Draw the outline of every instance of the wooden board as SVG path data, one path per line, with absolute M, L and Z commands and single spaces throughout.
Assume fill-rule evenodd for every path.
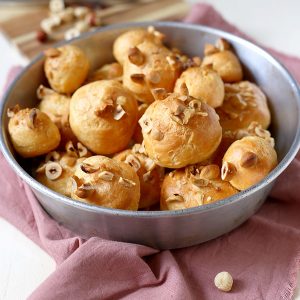
M 187 3 L 182 0 L 153 0 L 139 3 L 123 4 L 123 6 L 116 6 L 103 9 L 103 15 L 102 19 L 104 24 L 111 24 L 125 22 L 156 21 L 154 20 L 179 20 L 184 17 L 188 11 L 189 7 Z M 22 54 L 30 59 L 46 48 L 48 48 L 58 41 L 48 42 L 44 44 L 36 40 L 35 33 L 39 28 L 40 21 L 48 16 L 48 9 L 44 7 L 40 8 L 34 12 L 23 14 L 0 23 L 0 29 L 15 46 L 19 49 Z

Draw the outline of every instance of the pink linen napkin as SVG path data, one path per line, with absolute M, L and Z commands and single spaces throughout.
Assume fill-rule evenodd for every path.
M 48 216 L 39 205 L 29 187 L 17 177 L 0 153 L 0 167 L 1 171 L 0 182 L 1 195 L 0 202 L 0 214 L 50 254 L 57 263 L 57 269 L 31 294 L 30 299 L 182 299 L 267 299 L 271 300 L 292 298 L 300 265 L 300 200 L 298 196 L 300 176 L 300 157 L 296 158 L 280 177 L 269 198 L 258 213 L 237 229 L 221 237 L 197 246 L 171 251 L 160 251 L 145 246 L 105 240 L 95 237 L 85 240 L 61 226 Z M 207 25 L 242 35 L 235 27 L 227 23 L 211 6 L 198 3 L 184 21 Z M 229 293 L 220 292 L 214 287 L 213 280 L 217 273 L 224 270 L 230 272 L 234 279 L 234 289 Z M 300 82 L 300 60 L 275 51 L 269 50 L 292 71 L 296 78 Z

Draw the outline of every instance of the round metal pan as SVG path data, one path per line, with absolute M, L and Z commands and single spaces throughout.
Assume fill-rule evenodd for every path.
M 135 27 L 146 27 L 150 25 L 154 26 L 166 35 L 168 45 L 173 46 L 192 56 L 198 55 L 202 56 L 204 43 L 214 43 L 217 38 L 222 37 L 229 41 L 242 62 L 246 78 L 257 83 L 261 87 L 268 97 L 272 116 L 272 123 L 271 130 L 276 142 L 276 148 L 279 159 L 279 164 L 265 179 L 250 188 L 224 200 L 207 205 L 184 210 L 172 211 L 125 211 L 90 205 L 73 200 L 52 191 L 35 180 L 26 170 L 27 163 L 17 158 L 12 148 L 7 132 L 8 119 L 6 115 L 7 108 L 19 103 L 21 107 L 32 107 L 37 104 L 36 89 L 41 83 L 45 83 L 45 78 L 43 72 L 43 54 L 35 58 L 14 81 L 2 100 L 0 113 L 2 126 L 0 139 L 1 149 L 8 162 L 14 170 L 31 188 L 42 206 L 56 220 L 77 233 L 87 237 L 96 235 L 108 239 L 143 244 L 162 249 L 180 248 L 201 243 L 219 236 L 239 226 L 258 210 L 265 200 L 276 179 L 290 163 L 297 153 L 300 143 L 300 92 L 296 82 L 286 69 L 275 59 L 266 52 L 248 41 L 222 31 L 202 26 L 170 22 L 148 22 L 144 23 L 121 24 L 105 27 L 94 32 L 85 34 L 69 42 L 79 46 L 86 52 L 94 69 L 105 63 L 113 61 L 112 46 L 114 39 L 123 32 Z

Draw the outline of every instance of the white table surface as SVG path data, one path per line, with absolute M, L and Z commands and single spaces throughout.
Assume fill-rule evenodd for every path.
M 202 2 L 212 3 L 222 14 L 225 18 L 261 43 L 293 55 L 300 56 L 300 39 L 299 35 L 300 21 L 299 15 L 300 9 L 300 1 L 296 0 L 277 1 L 267 0 L 254 0 L 250 1 L 230 0 L 207 0 Z M 0 217 L 0 300 L 17 300 L 24 299 L 42 282 L 51 274 L 55 268 L 55 264 L 52 258 L 19 231 Z M 0 47 L 1 51 L 0 60 L 1 71 L 0 72 L 0 90 L 2 90 L 7 72 L 12 65 L 19 64 L 27 64 L 25 60 L 8 46 L 4 37 L 0 35 Z M 300 280 L 298 280 L 298 287 L 295 293 L 294 300 L 300 300 Z

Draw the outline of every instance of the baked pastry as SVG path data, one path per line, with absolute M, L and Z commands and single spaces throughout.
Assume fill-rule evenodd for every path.
M 262 125 L 256 122 L 252 122 L 248 127 L 247 129 L 243 129 L 237 130 L 234 134 L 234 136 L 235 140 L 240 139 L 247 136 L 255 136 L 260 137 L 264 139 L 274 148 L 275 146 L 275 141 L 271 134 L 269 130 L 263 129 Z
M 153 160 L 146 156 L 143 150 L 142 151 L 143 147 L 139 144 L 135 144 L 132 149 L 128 149 L 121 152 L 114 156 L 114 159 L 124 162 L 129 165 L 134 169 L 138 176 L 140 181 L 141 195 L 139 205 L 139 209 L 147 208 L 159 202 L 160 194 L 160 189 L 162 181 L 164 174 L 164 168 L 161 167 L 155 164 Z
M 138 113 L 137 102 L 132 94 L 117 81 L 113 80 L 104 80 L 91 83 L 81 87 L 72 95 L 70 106 L 70 124 L 73 131 L 79 141 L 80 141 L 93 152 L 97 154 L 112 154 L 123 150 L 128 144 L 133 134 L 137 121 Z
M 99 156 L 92 156 L 84 160 L 76 169 L 75 174 L 72 178 L 73 186 L 71 196 L 74 199 L 96 205 L 119 209 L 132 210 L 137 210 L 138 208 L 140 196 L 140 184 L 138 176 L 132 167 L 122 162 L 98 155 Z
M 224 131 L 223 133 L 222 140 L 218 148 L 211 158 L 211 162 L 218 165 L 222 166 L 222 160 L 227 150 L 231 144 L 235 141 L 247 136 L 255 136 L 260 137 L 264 139 L 274 148 L 275 144 L 274 138 L 272 136 L 271 138 L 271 133 L 267 130 L 262 128 L 261 124 L 260 124 L 256 122 L 252 122 L 246 129 L 241 129 L 234 131 Z
M 229 44 L 223 39 L 219 39 L 216 44 L 216 47 L 208 43 L 205 47 L 204 52 L 205 55 L 203 59 L 202 66 L 208 65 L 212 65 L 213 69 L 218 72 L 224 82 L 237 82 L 243 80 L 243 73 L 241 65 L 238 58 L 232 51 Z
M 138 144 L 141 144 L 143 140 L 142 130 L 140 125 L 138 123 L 137 125 L 134 132 L 133 137 L 134 142 Z M 138 105 L 138 120 L 142 117 L 149 105 L 145 103 Z
M 252 122 L 258 122 L 265 130 L 270 124 L 271 118 L 265 94 L 261 90 L 257 85 L 248 81 L 241 81 L 243 82 L 232 84 L 225 84 L 225 98 L 222 106 L 216 109 L 216 111 L 220 118 L 220 123 L 224 131 L 234 131 L 247 128 Z
M 72 131 L 70 127 L 69 120 L 70 101 L 70 97 L 60 94 L 42 85 L 40 85 L 37 91 L 37 97 L 41 100 L 38 107 L 42 112 L 46 113 L 59 129 L 61 137 L 61 146 L 63 147 L 70 140 L 76 143 L 77 139 Z
M 68 142 L 66 148 L 66 152 L 59 152 L 55 151 L 49 152 L 46 156 L 44 161 L 40 165 L 35 172 L 36 178 L 40 183 L 57 192 L 66 196 L 71 197 L 71 182 L 70 178 L 73 176 L 77 165 L 78 165 L 88 157 L 92 154 L 80 143 L 77 144 L 77 149 L 73 146 L 72 142 Z
M 187 167 L 183 169 L 176 170 L 171 172 L 165 176 L 162 186 L 160 204 L 161 210 L 174 210 L 190 208 L 212 203 L 231 196 L 239 192 L 227 182 L 220 179 L 220 170 L 219 166 L 211 164 L 212 165 L 201 166 L 195 165 Z
M 179 75 L 181 70 L 180 64 L 172 58 L 173 54 L 171 51 L 162 45 L 158 45 L 146 39 L 144 42 L 130 49 L 128 54 L 124 61 L 123 78 L 123 84 L 136 95 L 139 101 L 146 103 L 150 103 L 154 101 L 154 97 L 151 90 L 157 88 L 163 88 L 168 92 L 172 92 L 175 84 L 175 82 Z
M 224 156 L 222 166 L 222 179 L 230 182 L 237 190 L 244 190 L 257 183 L 261 180 L 271 171 L 277 166 L 277 155 L 271 144 L 263 138 L 254 136 L 247 136 L 231 144 Z
M 209 105 L 215 108 L 221 106 L 223 102 L 224 98 L 224 84 L 219 74 L 215 71 L 209 66 L 202 67 L 192 67 L 185 70 L 177 80 L 175 85 L 174 92 L 181 93 L 182 91 L 182 84 L 185 84 L 189 94 L 190 95 L 195 98 L 200 99 L 207 103 Z
M 18 154 L 25 158 L 38 156 L 49 152 L 55 149 L 59 144 L 61 139 L 59 131 L 57 127 L 46 114 L 35 108 L 20 109 L 18 105 L 12 109 L 8 109 L 8 115 L 10 118 L 8 125 L 8 131 L 14 148 Z
M 115 62 L 114 63 L 106 64 L 104 65 L 100 68 L 96 70 L 89 76 L 88 77 L 87 82 L 92 82 L 100 80 L 104 80 L 115 79 L 121 81 L 122 79 L 123 72 L 123 68 L 119 63 Z
M 89 69 L 89 61 L 84 52 L 79 48 L 73 45 L 65 45 L 58 48 L 53 48 L 49 49 L 44 52 L 46 57 L 44 65 L 45 74 L 52 89 L 53 89 L 59 93 L 68 94 L 72 93 L 81 86 L 87 77 Z
M 157 164 L 164 167 L 173 168 L 180 168 L 190 164 L 194 164 L 203 161 L 212 155 L 217 148 L 222 138 L 222 130 L 218 120 L 218 116 L 213 108 L 202 102 L 189 96 L 184 96 L 174 93 L 169 95 L 166 99 L 160 101 L 156 101 L 150 105 L 143 116 L 139 121 L 142 131 L 146 153 Z
M 148 40 L 158 45 L 162 45 L 162 41 L 165 35 L 155 30 L 151 25 L 148 29 L 138 28 L 140 29 L 134 29 L 126 32 L 122 34 L 114 41 L 113 48 L 113 54 L 116 60 L 123 66 L 125 60 L 128 55 L 129 49 L 136 46 L 140 44 L 146 40 Z

